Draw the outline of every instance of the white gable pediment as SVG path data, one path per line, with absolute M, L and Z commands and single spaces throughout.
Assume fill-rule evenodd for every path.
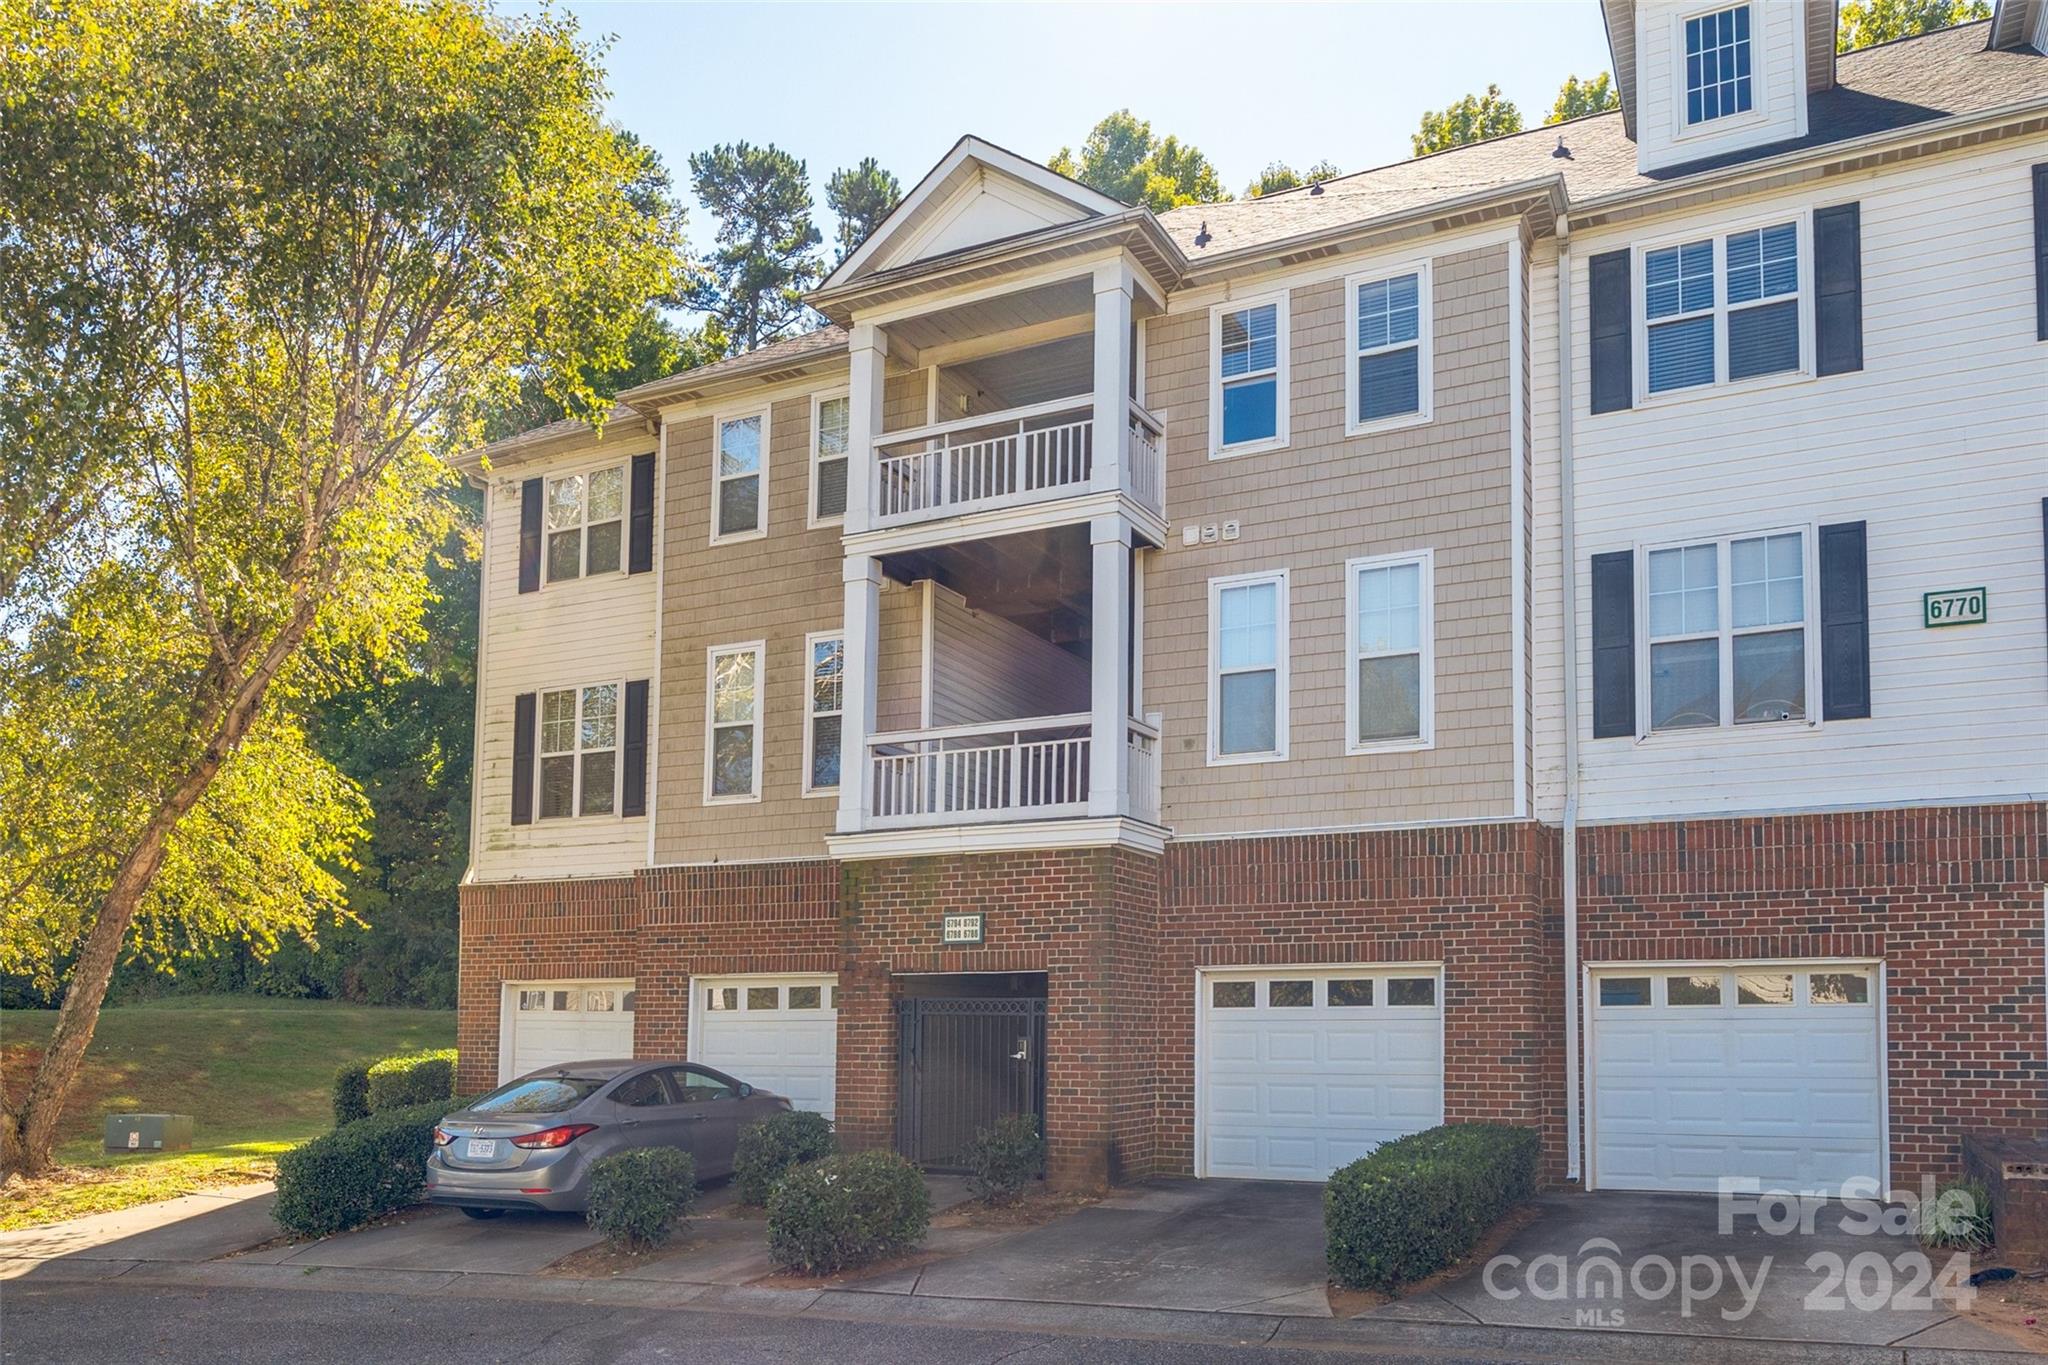
M 1119 202 L 981 140 L 966 136 L 910 192 L 868 240 L 835 269 L 825 283 L 827 289 L 878 272 L 1126 209 Z

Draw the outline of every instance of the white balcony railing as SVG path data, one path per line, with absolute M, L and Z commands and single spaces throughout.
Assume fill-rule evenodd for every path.
M 1126 457 L 1127 463 L 1126 483 L 1133 498 L 1154 512 L 1164 516 L 1163 422 L 1133 401 L 1129 410 L 1129 444 Z
M 1066 399 L 1000 413 L 932 425 L 886 438 L 877 444 L 877 480 L 873 509 L 875 524 L 885 526 L 999 506 L 1015 505 L 1085 491 L 1093 474 L 1093 422 L 1089 406 Z
M 1024 719 L 996 726 L 960 726 L 876 735 L 870 740 L 871 790 L 870 826 L 877 829 L 997 820 L 1051 818 L 1086 814 L 1089 785 L 1090 716 L 1082 714 Z
M 1154 824 L 1161 823 L 1161 782 L 1159 717 L 1155 714 L 1149 722 L 1133 718 L 1128 721 L 1126 771 L 1130 816 Z

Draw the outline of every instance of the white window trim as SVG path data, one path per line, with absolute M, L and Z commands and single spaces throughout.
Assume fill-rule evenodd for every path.
M 1346 561 L 1344 589 L 1345 629 L 1345 694 L 1346 754 L 1351 755 L 1422 751 L 1434 748 L 1434 592 L 1433 547 L 1415 551 L 1356 558 Z M 1357 584 L 1360 571 L 1406 565 L 1419 565 L 1419 603 L 1420 680 L 1419 737 L 1365 742 L 1357 739 L 1359 727 L 1358 664 L 1361 654 L 1358 636 Z M 1410 651 L 1385 651 L 1374 657 L 1388 657 Z
M 1667 235 L 1634 244 L 1631 254 L 1632 364 L 1635 407 L 1653 407 L 1816 380 L 1814 332 L 1815 264 L 1812 252 L 1812 206 L 1800 206 L 1733 222 Z M 1728 376 L 1729 352 L 1727 341 L 1726 240 L 1731 236 L 1788 222 L 1793 222 L 1798 243 L 1797 334 L 1800 364 L 1789 370 L 1732 381 Z M 1704 236 L 1713 243 L 1715 377 L 1713 382 L 1658 392 L 1650 391 L 1646 259 L 1652 252 L 1699 241 Z M 1782 302 L 1785 296 L 1775 296 L 1766 302 Z M 1734 312 L 1758 305 L 1745 303 Z
M 1207 762 L 1209 766 L 1229 766 L 1287 761 L 1289 748 L 1291 667 L 1290 662 L 1290 568 L 1276 569 L 1209 579 L 1206 665 L 1207 683 Z M 1275 658 L 1275 751 L 1224 755 L 1220 750 L 1221 709 L 1220 704 L 1219 640 L 1221 595 L 1227 589 L 1269 582 L 1277 584 Z
M 607 461 L 592 466 L 569 468 L 542 475 L 541 556 L 541 589 L 595 579 L 626 576 L 630 555 L 629 537 L 632 497 L 630 462 Z M 550 572 L 549 543 L 551 536 L 562 532 L 549 530 L 547 524 L 548 493 L 552 483 L 580 476 L 584 481 L 584 494 L 581 506 L 582 517 L 576 529 L 579 534 L 579 574 L 574 578 L 554 578 Z M 620 517 L 592 523 L 589 518 L 589 480 L 593 475 L 617 469 L 621 478 Z M 589 531 L 592 525 L 609 525 L 615 519 L 620 527 L 620 551 L 618 569 L 594 575 L 589 570 Z
M 705 805 L 721 805 L 756 803 L 762 801 L 765 691 L 765 639 L 709 646 L 706 650 L 703 801 Z M 749 652 L 755 654 L 752 766 L 750 791 L 743 794 L 713 795 L 715 756 L 715 687 L 716 665 L 720 656 Z
M 623 794 L 623 754 L 625 735 L 626 681 L 622 679 L 599 679 L 590 681 L 541 687 L 535 692 L 534 721 L 534 758 L 531 821 L 533 825 L 622 821 L 626 818 L 620 812 Z M 584 749 L 581 743 L 582 713 L 582 694 L 586 688 L 608 686 L 616 687 L 615 740 L 609 751 L 614 754 L 613 799 L 611 812 L 587 815 L 581 813 Z M 577 699 L 576 746 L 571 752 L 575 760 L 569 815 L 542 816 L 542 771 L 549 752 L 544 749 L 545 699 L 549 694 L 573 691 Z M 607 752 L 600 748 L 587 752 Z
M 818 444 L 821 430 L 820 417 L 823 404 L 834 399 L 850 399 L 850 391 L 847 387 L 812 394 L 810 418 L 808 489 L 806 507 L 806 529 L 844 525 L 844 512 L 837 516 L 821 517 L 817 515 L 819 484 L 819 463 Z M 852 444 L 850 428 L 848 450 L 842 458 L 846 461 L 849 481 L 852 475 Z
M 1728 131 L 1747 129 L 1768 120 L 1766 44 L 1761 27 L 1767 22 L 1766 6 L 1754 0 L 1717 0 L 1713 3 L 1680 11 L 1672 17 L 1670 41 L 1673 101 L 1671 126 L 1673 143 L 1710 138 Z M 1696 124 L 1688 122 L 1686 29 L 1687 21 L 1738 7 L 1738 3 L 1746 3 L 1751 12 L 1751 108 L 1746 112 L 1716 117 Z M 1803 31 L 1803 21 L 1794 20 L 1795 35 Z M 1804 54 L 1802 49 L 1797 69 L 1804 71 Z
M 735 543 L 764 538 L 768 532 L 770 500 L 771 407 L 766 405 L 714 414 L 712 418 L 710 468 L 709 544 L 715 545 Z M 721 535 L 719 515 L 720 493 L 724 480 L 720 473 L 722 429 L 725 424 L 750 418 L 760 418 L 760 436 L 759 495 L 757 529 Z
M 1817 524 L 1780 526 L 1722 534 L 1704 534 L 1638 545 L 1634 562 L 1635 602 L 1636 735 L 1638 743 L 1662 743 L 1742 732 L 1814 732 L 1822 729 L 1822 712 L 1818 550 Z M 1783 720 L 1733 723 L 1733 639 L 1737 632 L 1732 620 L 1732 542 L 1793 533 L 1802 535 L 1802 581 L 1806 716 Z M 1717 624 L 1720 719 L 1716 725 L 1652 730 L 1652 712 L 1649 614 L 1648 561 L 1651 552 L 1712 543 L 1717 549 Z M 1773 627 L 1741 628 L 1744 634 L 1790 629 L 1789 623 Z M 1662 641 L 1707 637 L 1702 633 Z
M 814 748 L 813 721 L 821 715 L 842 717 L 841 778 L 843 783 L 846 758 L 843 741 L 845 645 L 844 630 L 810 632 L 805 638 L 804 663 L 803 741 L 802 796 L 807 797 L 837 796 L 840 790 L 839 784 L 828 787 L 814 785 L 812 781 Z M 834 640 L 840 643 L 842 662 L 842 693 L 840 710 L 831 712 L 818 712 L 813 709 L 812 688 L 816 644 Z
M 1358 436 L 1428 424 L 1433 420 L 1433 299 L 1431 262 L 1426 259 L 1347 275 L 1342 286 L 1345 315 L 1345 435 Z M 1415 345 L 1418 351 L 1418 410 L 1363 422 L 1359 417 L 1359 326 L 1357 298 L 1361 287 L 1410 274 L 1418 275 L 1418 335 L 1416 341 L 1375 348 L 1374 355 Z
M 1211 305 L 1209 333 L 1209 442 L 1211 459 L 1229 458 L 1284 449 L 1289 445 L 1291 426 L 1291 347 L 1290 290 L 1231 299 Z M 1221 373 L 1221 321 L 1225 314 L 1268 305 L 1276 304 L 1276 433 L 1271 437 L 1225 446 L 1222 441 L 1224 379 Z

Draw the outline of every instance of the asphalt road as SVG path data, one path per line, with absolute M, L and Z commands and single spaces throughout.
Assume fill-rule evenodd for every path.
M 40 1365 L 44 1362 L 178 1362 L 367 1365 L 376 1361 L 423 1365 L 532 1361 L 555 1365 L 607 1362 L 806 1362 L 877 1361 L 895 1365 L 964 1365 L 971 1362 L 1210 1362 L 1259 1358 L 1290 1362 L 1359 1361 L 1359 1354 L 1145 1339 L 1093 1339 L 1075 1336 L 661 1309 L 335 1292 L 14 1281 L 0 1291 L 0 1359 L 8 1365 Z M 1497 1358 L 1372 1353 L 1371 1361 L 1478 1365 Z

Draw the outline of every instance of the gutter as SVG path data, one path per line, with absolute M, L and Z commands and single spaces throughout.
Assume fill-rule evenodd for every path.
M 1565 800 L 1561 837 L 1561 864 L 1564 959 L 1567 1179 L 1583 1182 L 1582 1085 L 1579 988 L 1580 978 L 1577 842 L 1579 794 L 1578 634 L 1576 588 L 1573 355 L 1572 268 L 1568 219 L 1560 218 L 1557 230 L 1558 375 L 1559 379 L 1558 434 L 1560 461 L 1561 582 Z

